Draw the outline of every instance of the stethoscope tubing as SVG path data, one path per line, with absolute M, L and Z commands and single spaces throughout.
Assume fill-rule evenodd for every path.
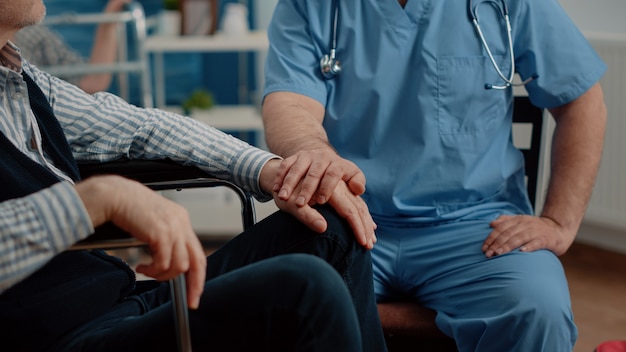
M 508 78 L 503 74 L 492 53 L 488 45 L 478 22 L 478 19 L 473 19 L 472 22 L 478 34 L 483 46 L 486 51 L 489 58 L 494 68 L 500 77 L 506 84 L 503 86 L 497 86 L 493 85 L 487 86 L 487 88 L 498 89 L 504 89 L 510 86 L 519 85 L 513 82 L 515 70 L 515 65 L 513 48 L 512 44 L 511 29 L 508 17 L 508 15 L 505 15 L 505 19 L 507 28 L 507 32 L 508 48 L 510 59 L 511 70 Z
M 499 76 L 505 83 L 504 85 L 495 85 L 487 83 L 485 85 L 485 89 L 505 89 L 512 86 L 523 86 L 539 76 L 535 74 L 520 83 L 513 82 L 515 74 L 515 61 L 512 37 L 512 30 L 508 12 L 508 8 L 504 0 L 499 1 L 501 5 L 499 8 L 494 0 L 480 0 L 475 7 L 472 0 L 468 0 L 469 11 L 470 19 L 479 37 L 483 47 L 487 53 L 489 60 Z M 490 2 L 493 6 L 498 8 L 499 12 L 503 18 L 505 23 L 507 36 L 508 52 L 510 60 L 510 68 L 511 66 L 509 77 L 506 77 L 497 63 L 491 51 L 479 24 L 479 20 L 477 12 L 477 7 L 483 2 Z
M 334 0 L 335 2 L 333 12 L 332 36 L 331 41 L 330 58 L 332 59 L 336 59 L 337 36 L 338 21 L 339 13 L 339 6 L 338 1 L 340 0 Z
M 512 37 L 512 31 L 507 6 L 505 0 L 499 0 L 500 6 L 498 6 L 496 0 L 479 0 L 475 6 L 473 0 L 468 0 L 468 15 L 479 37 L 481 43 L 486 52 L 492 65 L 500 78 L 504 81 L 505 85 L 496 85 L 485 83 L 485 89 L 505 89 L 514 86 L 522 86 L 537 78 L 537 73 L 519 83 L 513 82 L 515 75 L 515 61 Z M 508 52 L 510 60 L 510 73 L 507 78 L 496 61 L 481 29 L 477 12 L 477 7 L 484 2 L 488 2 L 498 9 L 505 22 L 507 36 Z M 329 55 L 324 55 L 321 60 L 320 64 L 323 76 L 327 79 L 331 79 L 341 71 L 339 62 L 336 58 L 338 24 L 339 10 L 339 0 L 333 0 L 333 18 L 331 32 L 331 45 Z M 335 62 L 337 63 L 337 71 L 330 70 L 330 65 Z

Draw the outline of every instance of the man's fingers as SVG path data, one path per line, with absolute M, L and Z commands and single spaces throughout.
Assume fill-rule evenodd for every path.
M 342 179 L 342 175 L 337 168 L 333 168 L 332 165 L 327 168 L 324 174 L 319 175 L 315 169 L 315 172 L 309 172 L 306 179 L 303 182 L 303 186 L 301 192 L 301 200 L 305 200 L 307 196 L 309 196 L 309 200 L 314 197 L 314 201 L 319 204 L 325 204 L 332 196 L 337 186 Z M 296 204 L 301 205 L 297 200 Z
M 347 180 L 346 181 L 351 192 L 356 195 L 361 195 L 365 192 L 366 180 L 365 176 L 358 168 L 355 173 Z
M 150 246 L 151 256 L 151 262 L 137 267 L 137 271 L 159 281 L 167 281 L 188 268 L 188 262 L 183 250 L 178 242 L 167 244 L 164 242 L 159 244 L 156 246 Z
M 205 254 L 198 240 L 198 244 L 191 244 L 188 248 L 189 253 L 191 254 L 189 262 L 189 270 L 186 275 L 186 281 L 188 305 L 190 309 L 197 309 L 199 305 L 200 299 L 203 291 L 206 278 L 206 270 L 207 262 Z
M 303 206 L 307 204 L 312 200 L 319 204 L 325 203 L 332 192 L 338 181 L 339 180 L 332 180 L 327 172 L 328 163 L 322 162 L 317 162 L 313 161 L 308 170 L 302 182 L 300 189 L 295 200 L 295 204 L 299 206 Z M 330 194 L 328 191 L 321 188 L 322 182 L 326 184 L 330 183 Z M 317 193 L 318 197 L 313 200 L 313 195 Z
M 329 163 L 314 161 L 307 173 L 305 178 L 302 183 L 302 189 L 296 201 L 297 205 L 301 206 L 308 203 L 312 200 L 319 204 L 325 204 L 332 197 L 333 193 L 341 181 L 345 181 L 348 185 L 349 190 L 355 195 L 360 195 L 364 193 L 365 189 L 365 176 L 356 165 L 343 159 L 337 159 Z
M 376 227 L 374 222 L 365 203 L 360 197 L 353 194 L 348 190 L 344 188 L 343 190 L 335 192 L 330 200 L 331 205 L 341 217 L 345 218 L 353 231 L 356 239 L 359 244 L 369 249 L 373 248 L 376 238 L 374 232 Z
M 306 206 L 296 208 L 293 214 L 294 214 L 298 220 L 304 224 L 313 231 L 319 233 L 323 233 L 327 228 L 327 223 L 324 217 L 315 209 L 308 205 L 304 205 Z
M 282 180 L 275 182 L 274 188 L 279 188 L 277 190 L 279 198 L 286 200 L 290 198 L 294 189 L 298 186 L 307 173 L 311 164 L 309 160 L 304 158 L 297 158 L 293 160 L 289 160 L 291 157 L 281 163 L 280 169 L 282 174 L 285 169 Z
M 353 194 L 360 195 L 365 192 L 365 177 L 361 170 L 354 163 L 340 157 L 333 151 L 321 150 L 299 152 L 287 158 L 282 161 L 277 175 L 274 180 L 273 191 L 278 193 L 278 198 L 285 200 L 293 198 L 293 202 L 299 206 L 307 205 L 311 200 L 319 204 L 324 204 L 330 199 L 340 181 L 345 181 Z

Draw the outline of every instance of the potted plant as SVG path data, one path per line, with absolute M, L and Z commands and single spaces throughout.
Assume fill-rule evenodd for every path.
M 190 115 L 194 110 L 209 110 L 215 105 L 215 101 L 213 95 L 210 91 L 203 89 L 198 89 L 193 92 L 182 104 L 183 111 L 186 115 Z
M 178 11 L 179 9 L 179 0 L 163 0 L 163 6 L 164 10 L 174 10 Z

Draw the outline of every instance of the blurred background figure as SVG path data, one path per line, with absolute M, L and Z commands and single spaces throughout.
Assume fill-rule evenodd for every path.
M 29 26 L 16 33 L 12 41 L 20 48 L 22 55 L 35 65 L 40 66 L 72 65 L 85 63 L 100 64 L 106 64 L 113 63 L 117 57 L 117 36 L 115 23 L 102 23 L 96 30 L 90 57 L 86 58 L 75 50 L 63 39 L 61 35 L 45 25 Z M 107 90 L 111 84 L 112 78 L 112 73 L 96 73 L 68 79 L 86 92 L 91 93 Z M 103 12 L 108 13 L 121 11 L 130 0 L 109 0 Z

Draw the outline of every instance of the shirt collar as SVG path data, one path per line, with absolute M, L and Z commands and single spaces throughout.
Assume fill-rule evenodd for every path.
M 18 48 L 11 42 L 7 42 L 5 46 L 0 49 L 0 65 L 1 65 L 17 72 L 21 72 L 22 68 L 22 58 Z

